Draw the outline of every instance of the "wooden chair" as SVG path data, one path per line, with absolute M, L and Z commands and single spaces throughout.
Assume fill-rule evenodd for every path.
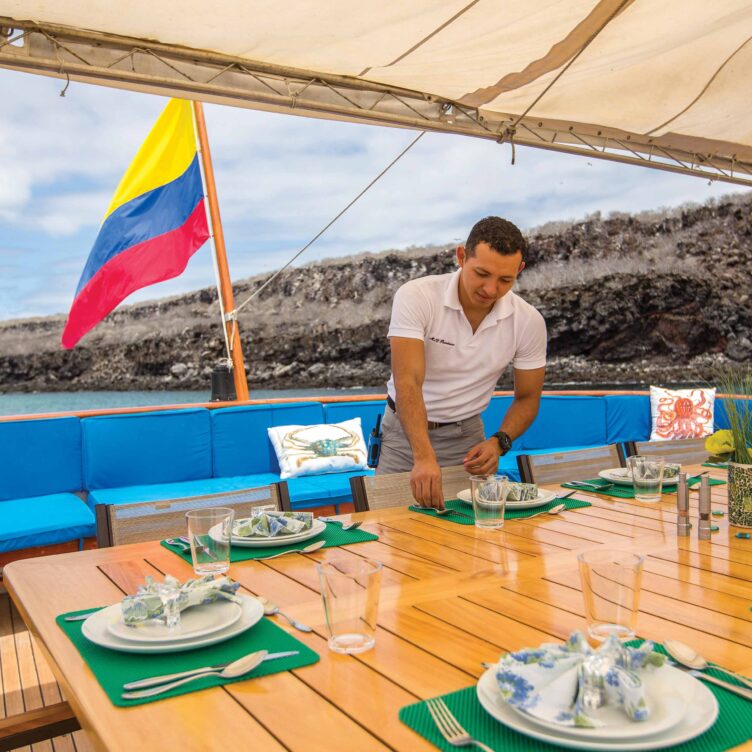
M 704 447 L 705 438 L 689 439 L 662 441 L 629 442 L 625 445 L 627 456 L 641 455 L 665 457 L 667 462 L 682 464 L 698 464 L 706 461 L 711 453 Z
M 6 752 L 29 745 L 79 730 L 80 726 L 68 702 L 63 701 L 55 704 L 9 716 L 0 720 L 0 752 Z
M 122 504 L 101 504 L 96 506 L 97 542 L 99 547 L 105 547 L 165 538 L 185 534 L 186 528 L 185 513 L 190 510 L 212 507 L 233 507 L 237 517 L 250 516 L 254 507 L 272 505 L 278 510 L 289 511 L 291 507 L 287 482 L 281 482 L 261 487 L 201 496 L 159 501 L 138 502 Z
M 399 506 L 406 506 L 414 502 L 411 491 L 408 472 L 370 476 L 355 476 L 350 479 L 353 500 L 356 512 Z M 442 468 L 442 479 L 444 498 L 449 499 L 456 497 L 458 491 L 469 488 L 469 475 L 463 466 L 451 466 Z
M 584 480 L 596 477 L 600 470 L 624 466 L 623 458 L 620 454 L 616 445 L 608 445 L 589 449 L 531 455 L 518 455 L 518 464 L 523 482 L 542 484 L 560 483 L 573 480 Z

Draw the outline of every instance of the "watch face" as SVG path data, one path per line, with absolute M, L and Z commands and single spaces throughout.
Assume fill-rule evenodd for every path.
M 499 441 L 500 446 L 504 451 L 508 451 L 511 447 L 512 442 L 509 436 L 504 432 L 498 432 L 496 435 Z

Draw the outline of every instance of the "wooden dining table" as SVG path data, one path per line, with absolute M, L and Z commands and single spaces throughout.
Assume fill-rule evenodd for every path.
M 728 526 L 726 485 L 712 486 L 712 508 L 725 513 L 711 519 L 719 528 L 708 542 L 697 538 L 697 492 L 690 492 L 691 536 L 676 537 L 676 495 L 667 494 L 655 505 L 579 491 L 575 495 L 593 506 L 527 519 L 508 520 L 502 530 L 483 530 L 422 514 L 403 506 L 352 515 L 380 539 L 265 561 L 233 563 L 229 575 L 241 583 L 241 592 L 270 597 L 286 611 L 314 628 L 311 634 L 293 633 L 321 656 L 314 665 L 127 708 L 113 706 L 77 650 L 54 620 L 63 612 L 115 603 L 142 583 L 146 575 L 191 577 L 191 567 L 156 541 L 18 561 L 5 567 L 4 580 L 15 604 L 40 645 L 78 719 L 95 748 L 128 752 L 152 750 L 290 750 L 299 751 L 434 750 L 434 746 L 397 720 L 400 707 L 475 684 L 484 669 L 480 663 L 496 661 L 503 652 L 566 638 L 572 631 L 586 629 L 576 553 L 599 548 L 640 553 L 645 556 L 638 625 L 639 636 L 658 641 L 671 637 L 693 646 L 709 660 L 752 676 L 752 541 L 735 537 L 742 529 Z M 376 559 L 384 564 L 375 648 L 354 657 L 329 651 L 315 563 L 336 557 Z M 711 469 L 711 477 L 726 479 L 726 470 Z M 751 741 L 735 749 L 752 750 Z

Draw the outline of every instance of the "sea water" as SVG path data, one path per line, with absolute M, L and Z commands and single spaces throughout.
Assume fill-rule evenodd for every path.
M 86 410 L 166 405 L 174 405 L 209 402 L 210 398 L 210 391 L 173 391 L 100 391 L 25 393 L 0 393 L 0 415 L 19 415 L 60 412 L 73 412 Z M 250 390 L 250 398 L 256 400 L 279 398 L 314 397 L 331 397 L 351 395 L 384 394 L 387 390 L 383 384 L 378 386 L 343 389 L 319 388 L 279 390 Z

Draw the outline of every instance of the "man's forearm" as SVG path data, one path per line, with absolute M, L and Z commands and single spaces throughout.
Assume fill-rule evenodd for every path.
M 404 432 L 412 449 L 414 461 L 429 459 L 435 460 L 435 455 L 429 439 L 427 424 L 427 415 L 420 386 L 408 383 L 396 383 L 396 401 L 398 416 Z
M 540 399 L 539 395 L 532 395 L 523 397 L 515 397 L 504 417 L 501 425 L 500 430 L 506 433 L 513 439 L 519 437 L 531 424 L 537 415 L 539 407 Z

